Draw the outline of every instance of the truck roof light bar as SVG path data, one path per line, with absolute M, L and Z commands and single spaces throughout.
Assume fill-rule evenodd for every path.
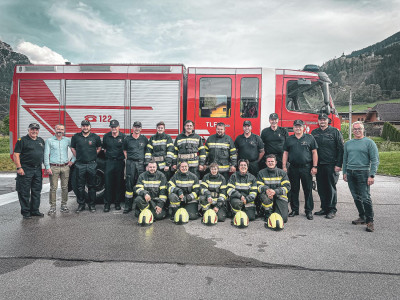
M 171 72 L 171 66 L 140 66 L 139 68 L 139 72 Z
M 31 66 L 25 66 L 25 72 L 55 72 L 56 70 L 56 66 L 39 66 L 33 65 Z
M 83 72 L 110 72 L 111 70 L 111 66 L 107 65 L 80 65 L 80 71 Z

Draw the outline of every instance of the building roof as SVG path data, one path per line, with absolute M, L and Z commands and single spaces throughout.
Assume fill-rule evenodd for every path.
M 373 107 L 370 111 L 371 112 L 377 112 L 378 116 L 381 121 L 400 121 L 400 103 L 381 103 L 383 104 L 378 104 Z

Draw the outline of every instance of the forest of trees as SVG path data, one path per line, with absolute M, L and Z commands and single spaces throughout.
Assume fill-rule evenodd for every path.
M 332 94 L 337 105 L 346 105 L 349 101 L 350 88 L 353 96 L 353 103 L 371 103 L 379 100 L 394 99 L 400 98 L 400 32 L 385 40 L 364 49 L 352 52 L 352 54 L 333 59 L 322 65 L 321 70 L 327 73 L 330 77 L 333 83 L 332 88 Z

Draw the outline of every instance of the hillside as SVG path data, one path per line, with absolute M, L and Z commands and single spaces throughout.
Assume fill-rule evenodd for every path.
M 8 114 L 8 106 L 13 73 L 14 71 L 14 66 L 17 64 L 30 64 L 29 58 L 22 54 L 13 51 L 13 49 L 7 44 L 1 41 L 0 42 L 0 121 L 6 115 Z
M 395 99 L 400 97 L 400 31 L 390 37 L 378 43 L 360 50 L 354 51 L 349 55 L 342 55 L 341 57 L 330 60 L 321 66 L 321 70 L 327 73 L 330 77 L 333 83 L 332 94 L 337 105 L 348 105 L 350 89 L 352 90 L 352 95 L 353 103 L 370 103 L 382 100 Z

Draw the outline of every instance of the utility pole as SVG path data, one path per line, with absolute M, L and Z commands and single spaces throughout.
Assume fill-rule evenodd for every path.
M 350 90 L 349 105 L 349 139 L 351 139 L 352 135 L 352 90 L 350 86 Z

